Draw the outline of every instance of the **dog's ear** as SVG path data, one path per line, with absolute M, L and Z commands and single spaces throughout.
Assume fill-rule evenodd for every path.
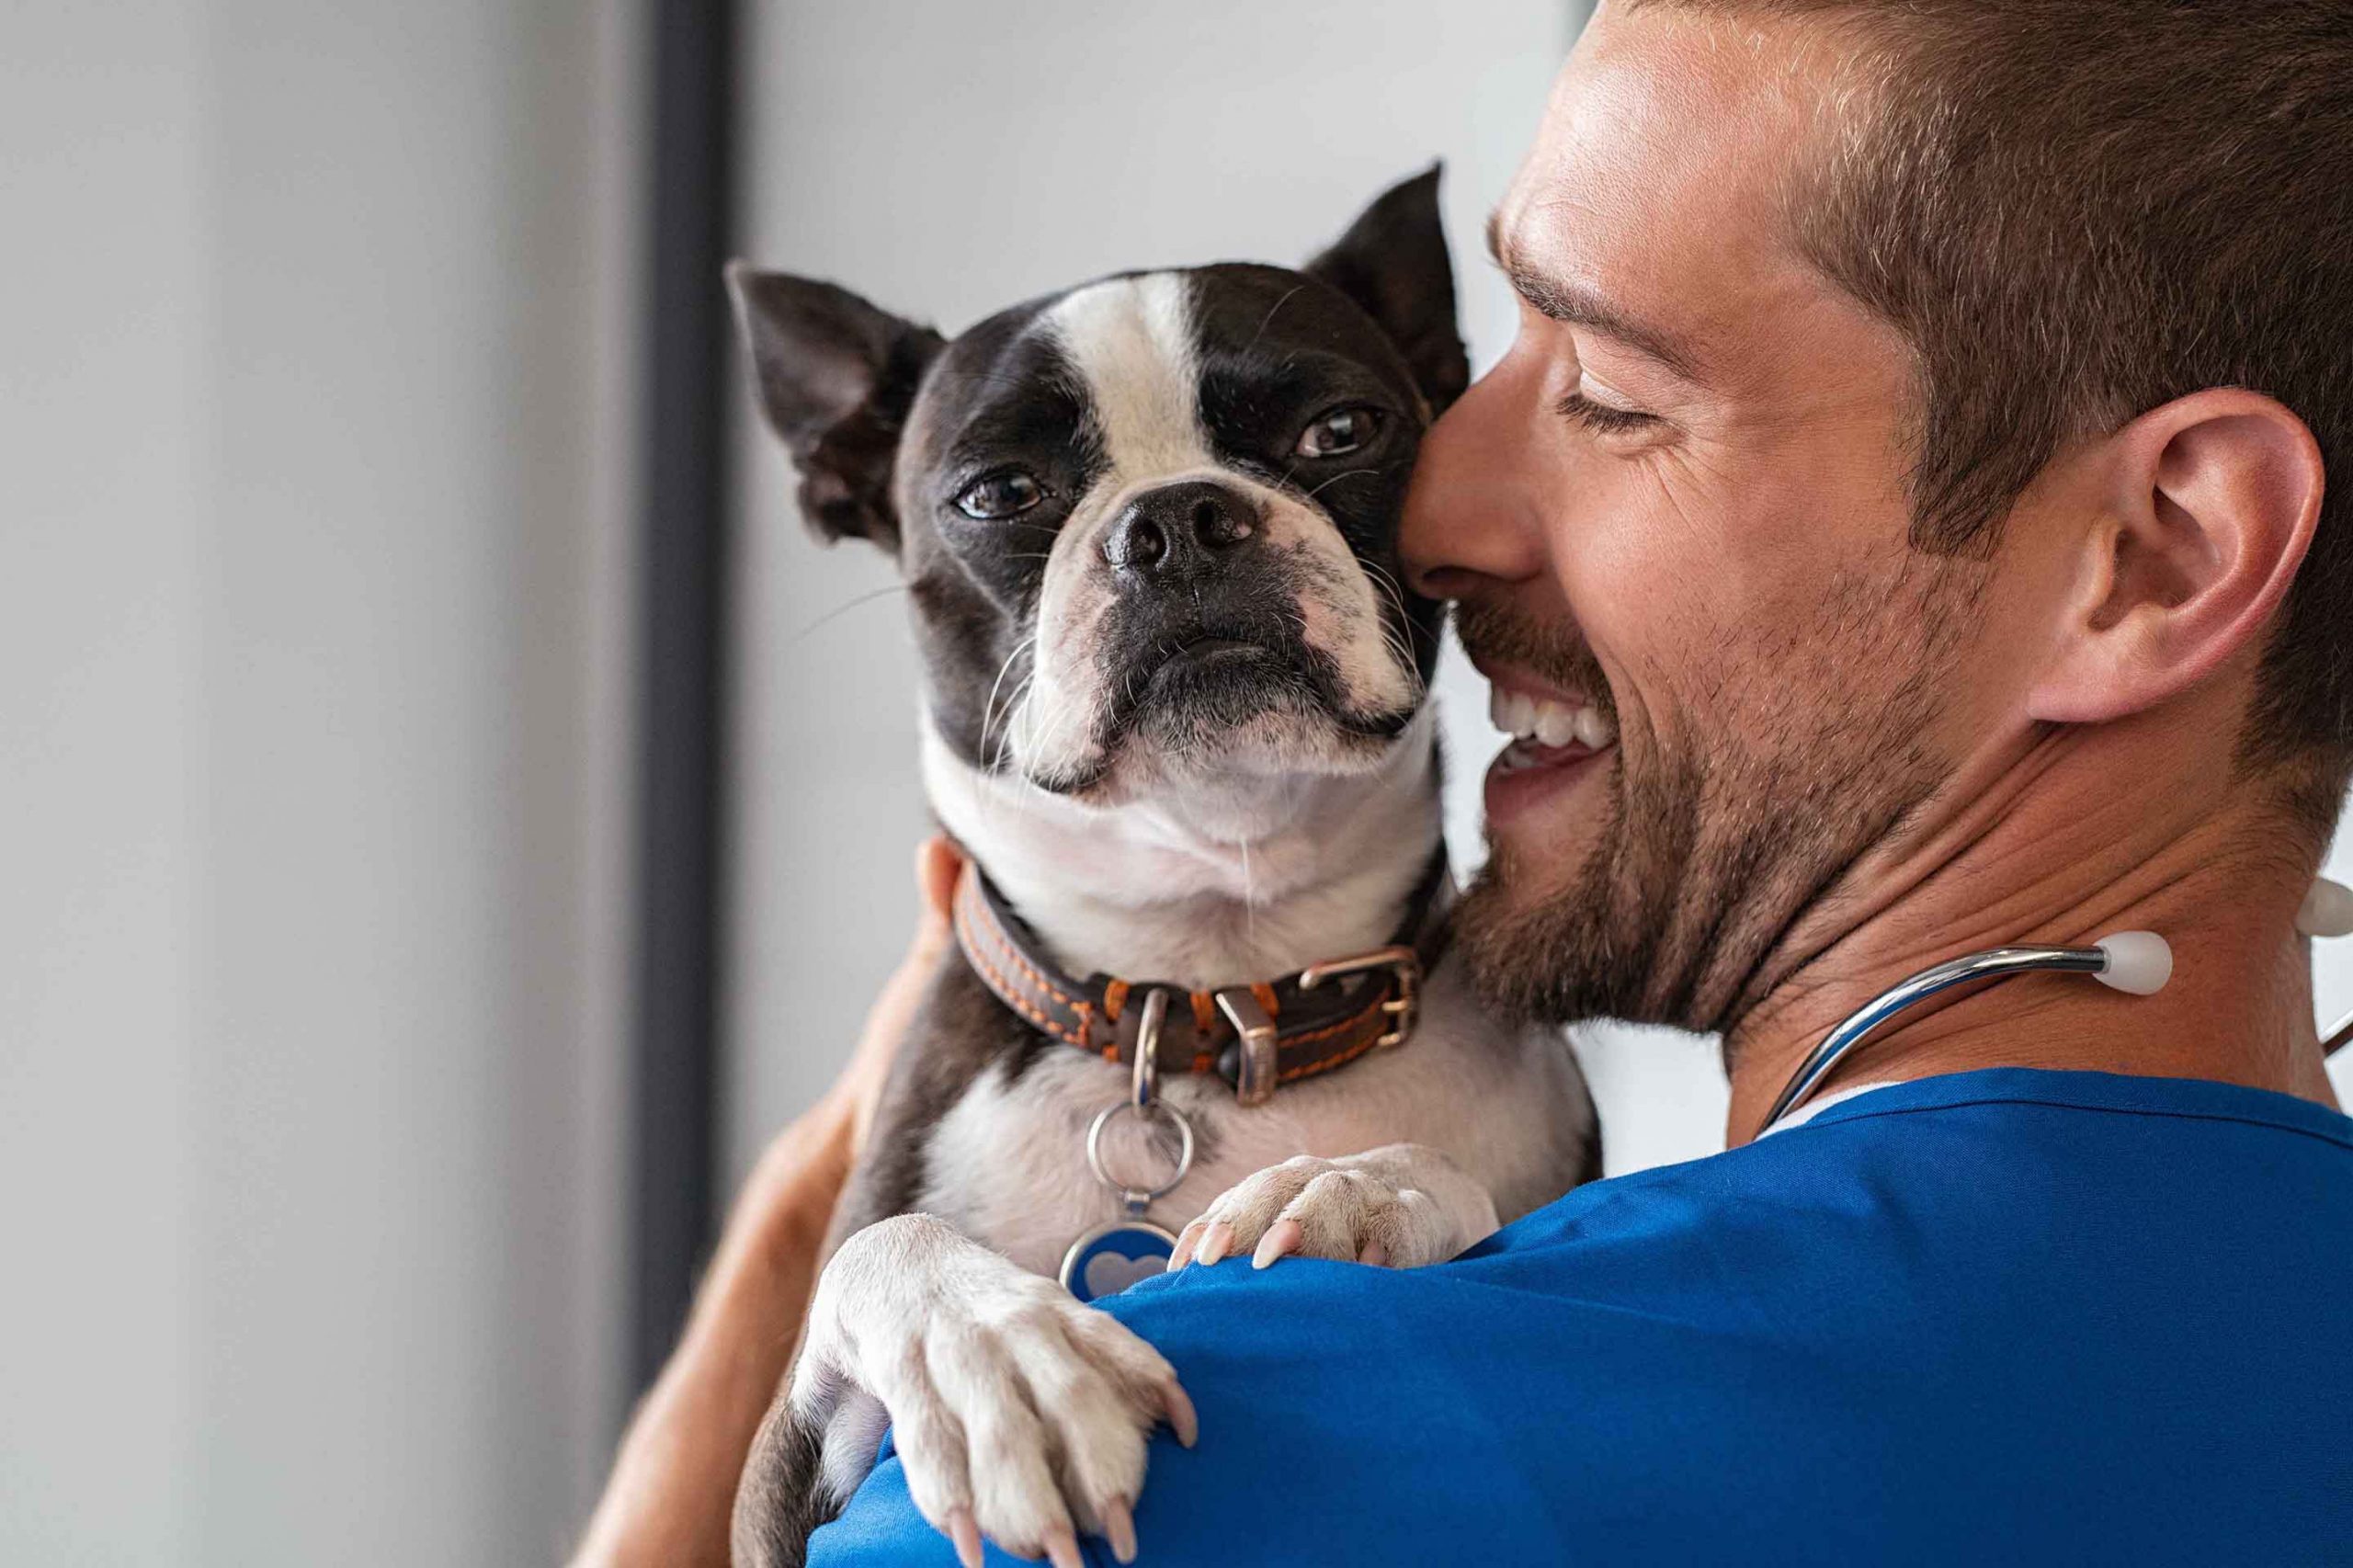
M 1388 189 L 1372 202 L 1336 244 L 1307 264 L 1304 271 L 1338 289 L 1382 326 L 1406 362 L 1434 414 L 1443 412 L 1469 385 L 1469 365 L 1457 325 L 1453 275 L 1440 220 L 1438 195 L 1441 165 L 1434 163 L 1428 169 Z
M 891 314 L 835 285 L 783 274 L 759 272 L 736 260 L 725 270 L 766 421 L 784 443 L 800 476 L 799 501 L 807 526 L 824 542 L 858 536 L 896 553 L 900 529 L 889 492 L 896 453 L 924 370 L 945 345 L 938 332 Z

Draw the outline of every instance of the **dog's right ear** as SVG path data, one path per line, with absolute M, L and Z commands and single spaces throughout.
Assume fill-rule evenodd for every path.
M 923 372 L 946 344 L 936 331 L 891 314 L 835 285 L 783 274 L 759 272 L 739 260 L 725 268 L 764 416 L 786 446 L 801 479 L 799 500 L 806 523 L 823 541 L 859 536 L 895 554 L 900 528 L 889 493 L 895 457 Z

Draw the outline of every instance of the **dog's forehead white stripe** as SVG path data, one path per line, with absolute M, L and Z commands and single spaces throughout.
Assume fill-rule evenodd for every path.
M 1178 273 L 1164 272 L 1108 280 L 1077 290 L 1051 308 L 1043 320 L 1085 384 L 1092 421 L 1111 471 L 1107 493 L 1139 480 L 1197 468 L 1213 462 L 1199 409 L 1199 367 L 1188 280 Z

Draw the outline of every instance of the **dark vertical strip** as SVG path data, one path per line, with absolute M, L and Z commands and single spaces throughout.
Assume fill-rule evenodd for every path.
M 676 1340 L 714 1225 L 719 1004 L 723 877 L 727 644 L 726 304 L 721 278 L 732 228 L 734 20 L 731 0 L 656 0 L 649 6 L 652 138 L 645 198 L 642 539 L 637 962 L 634 1053 L 634 1282 L 631 1373 L 639 1390 L 653 1380 Z

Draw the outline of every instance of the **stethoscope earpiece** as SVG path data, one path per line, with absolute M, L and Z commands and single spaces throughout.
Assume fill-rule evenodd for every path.
M 2169 944 L 2154 932 L 2137 930 L 2113 933 L 2092 945 L 2107 957 L 2107 965 L 2094 975 L 2100 983 L 2120 992 L 2136 995 L 2150 995 L 2164 988 L 2173 974 L 2173 958 Z
M 2316 879 L 2301 907 L 2297 918 L 2297 928 L 2302 935 L 2313 937 L 2332 938 L 2353 935 L 2353 890 L 2325 878 Z

